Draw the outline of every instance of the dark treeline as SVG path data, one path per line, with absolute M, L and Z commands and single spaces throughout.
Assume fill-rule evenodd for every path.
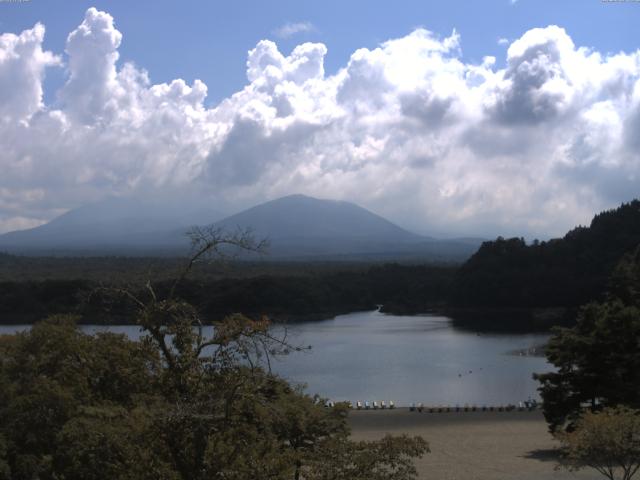
M 171 279 L 184 270 L 186 257 L 160 257 L 146 256 L 142 257 L 124 256 L 37 256 L 15 255 L 0 252 L 0 281 L 64 280 L 75 279 L 82 279 L 122 285 L 144 282 L 151 278 L 158 281 Z M 268 253 L 262 255 L 254 253 L 241 261 L 237 261 L 232 258 L 220 259 L 214 262 L 204 262 L 194 265 L 190 278 L 197 280 L 211 280 L 227 278 L 248 278 L 261 275 L 276 276 L 310 276 L 335 272 L 354 272 L 365 271 L 371 266 L 384 264 L 381 262 L 345 261 L 315 261 L 311 262 L 293 261 L 273 261 Z M 412 262 L 400 262 L 408 265 Z
M 182 298 L 198 307 L 208 321 L 217 321 L 232 313 L 242 312 L 253 317 L 267 315 L 276 321 L 291 321 L 326 318 L 333 315 L 375 308 L 377 304 L 385 304 L 387 311 L 415 313 L 442 308 L 455 272 L 455 267 L 443 266 L 388 264 L 384 265 L 351 267 L 343 271 L 337 267 L 325 267 L 305 272 L 301 270 L 223 278 L 203 276 L 182 282 L 177 292 Z M 70 313 L 80 314 L 82 322 L 114 323 L 127 322 L 131 316 L 127 302 L 114 302 L 112 296 L 100 294 L 103 289 L 120 288 L 124 284 L 117 282 L 101 282 L 94 278 L 73 280 L 55 279 L 0 282 L 0 323 L 33 322 L 49 314 Z M 154 282 L 154 287 L 160 292 L 166 292 L 174 282 L 167 278 Z M 139 287 L 142 295 L 145 288 Z
M 500 313 L 516 317 L 520 312 L 531 321 L 563 323 L 574 318 L 577 307 L 590 301 L 601 299 L 608 287 L 613 269 L 624 255 L 634 250 L 640 242 L 640 201 L 634 200 L 615 209 L 603 212 L 594 217 L 589 227 L 578 227 L 570 231 L 563 238 L 527 244 L 523 238 L 499 239 L 486 243 L 460 268 L 452 285 L 449 305 L 462 321 L 472 324 L 483 319 L 474 315 L 465 319 L 466 312 L 488 312 L 496 320 L 500 321 Z
M 601 297 L 607 286 L 607 282 L 613 269 L 624 255 L 634 250 L 640 242 L 640 201 L 635 200 L 616 209 L 601 213 L 595 216 L 589 227 L 578 227 L 567 233 L 563 238 L 542 242 L 535 241 L 529 245 L 522 239 L 514 238 L 485 242 L 480 248 L 461 268 L 457 275 L 452 294 L 452 304 L 461 307 L 573 307 Z
M 384 313 L 411 314 L 435 311 L 446 313 L 460 325 L 480 329 L 519 330 L 546 329 L 553 325 L 573 323 L 577 307 L 589 301 L 601 299 L 609 285 L 612 271 L 621 258 L 640 244 L 640 201 L 635 200 L 616 209 L 597 214 L 589 227 L 578 227 L 559 239 L 528 244 L 521 238 L 503 239 L 487 242 L 462 266 L 448 265 L 373 264 L 339 262 L 315 263 L 256 261 L 198 265 L 190 279 L 180 285 L 179 295 L 199 308 L 208 320 L 215 321 L 229 314 L 241 311 L 253 317 L 267 315 L 276 321 L 320 319 L 352 311 L 372 309 L 382 303 Z M 0 323 L 31 322 L 53 313 L 77 313 L 86 322 L 117 323 L 131 317 L 125 305 L 109 304 L 107 311 L 99 295 L 89 295 L 97 288 L 142 285 L 150 279 L 159 291 L 167 290 L 184 263 L 180 259 L 125 258 L 30 258 L 0 255 Z

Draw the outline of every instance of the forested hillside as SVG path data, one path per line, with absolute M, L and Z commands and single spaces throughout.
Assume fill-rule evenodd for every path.
M 456 276 L 451 295 L 451 305 L 459 307 L 573 307 L 601 297 L 606 288 L 608 279 L 614 267 L 624 254 L 633 250 L 640 242 L 640 201 L 636 200 L 596 215 L 588 227 L 578 227 L 570 231 L 562 238 L 528 244 L 521 238 L 503 239 L 487 242 L 461 267 Z

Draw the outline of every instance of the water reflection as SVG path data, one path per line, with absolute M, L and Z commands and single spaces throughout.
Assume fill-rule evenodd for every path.
M 515 403 L 537 395 L 537 383 L 532 380 L 532 373 L 551 369 L 544 358 L 509 355 L 511 351 L 525 349 L 544 343 L 549 336 L 544 334 L 481 334 L 455 329 L 448 318 L 433 315 L 415 316 L 400 316 L 386 315 L 376 312 L 359 312 L 320 322 L 297 324 L 288 327 L 288 334 L 294 343 L 313 346 L 310 352 L 293 354 L 274 363 L 274 370 L 291 381 L 307 383 L 309 391 L 337 400 L 393 399 L 398 404 L 417 402 L 444 404 L 488 404 Z

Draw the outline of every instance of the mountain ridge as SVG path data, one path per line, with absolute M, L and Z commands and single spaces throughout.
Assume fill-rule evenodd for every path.
M 386 259 L 428 259 L 440 261 L 460 261 L 468 257 L 480 243 L 463 240 L 438 240 L 413 233 L 354 203 L 341 200 L 319 199 L 299 194 L 295 194 L 271 200 L 213 222 L 195 221 L 203 218 L 202 213 L 182 211 L 174 205 L 169 219 L 165 218 L 166 210 L 151 204 L 137 205 L 129 212 L 130 204 L 126 200 L 114 199 L 78 208 L 60 216 L 45 225 L 27 230 L 12 232 L 0 236 L 0 249 L 11 253 L 36 254 L 62 254 L 67 256 L 105 253 L 131 255 L 185 255 L 188 251 L 189 244 L 186 234 L 189 226 L 208 224 L 223 230 L 249 229 L 257 239 L 267 238 L 270 242 L 269 259 L 317 260 L 354 258 L 363 260 Z
M 251 226 L 256 233 L 269 233 L 270 238 L 334 236 L 362 237 L 374 234 L 389 237 L 415 240 L 426 238 L 402 228 L 383 217 L 372 212 L 354 203 L 342 200 L 320 199 L 300 194 L 293 194 L 259 204 L 218 221 L 214 225 L 227 228 Z M 353 233 L 353 229 L 369 228 L 364 232 Z M 313 219 L 309 217 L 309 213 L 314 213 Z

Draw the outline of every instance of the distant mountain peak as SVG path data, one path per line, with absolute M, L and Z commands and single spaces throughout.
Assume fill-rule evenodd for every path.
M 368 238 L 372 240 L 402 242 L 419 240 L 421 237 L 405 230 L 380 216 L 353 203 L 344 201 L 321 199 L 299 194 L 294 194 L 272 200 L 245 210 L 220 221 L 216 225 L 225 228 L 250 228 L 258 234 L 272 238 Z
M 271 244 L 268 253 L 271 258 L 323 259 L 330 258 L 372 259 L 427 258 L 442 260 L 458 260 L 468 257 L 476 247 L 468 242 L 439 241 L 410 232 L 382 217 L 354 203 L 342 200 L 320 199 L 301 194 L 292 194 L 257 205 L 212 224 L 226 230 L 251 229 L 256 239 L 267 238 Z M 14 232 L 0 236 L 0 249 L 13 252 L 45 254 L 99 254 L 110 253 L 144 255 L 184 255 L 188 249 L 187 228 L 195 224 L 194 218 L 206 219 L 199 224 L 208 224 L 214 219 L 195 210 L 182 209 L 174 202 L 167 204 L 167 209 L 143 200 L 135 204 L 123 199 L 108 199 L 70 211 L 41 227 L 19 232 Z

